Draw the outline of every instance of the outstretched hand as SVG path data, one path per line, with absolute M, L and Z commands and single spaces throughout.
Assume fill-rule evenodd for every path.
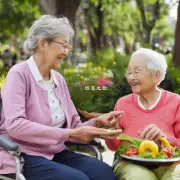
M 76 139 L 76 140 L 80 141 L 80 142 L 85 144 L 90 142 L 92 139 L 96 137 L 106 139 L 113 139 L 119 135 L 122 131 L 120 130 L 108 130 L 100 128 L 93 127 L 89 126 L 82 126 L 84 127 L 80 127 L 75 129 L 71 129 L 70 134 L 70 138 Z
M 125 112 L 121 111 L 113 111 L 102 115 L 98 117 L 96 123 L 97 121 L 96 126 L 97 127 L 101 127 L 105 126 L 109 127 L 113 129 L 119 129 L 119 122 L 120 118 L 123 114 Z

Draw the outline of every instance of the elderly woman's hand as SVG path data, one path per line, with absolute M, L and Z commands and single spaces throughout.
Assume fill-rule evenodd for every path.
M 97 137 L 105 139 L 113 139 L 117 137 L 122 131 L 120 130 L 111 130 L 111 131 L 100 128 L 93 127 L 89 126 L 82 126 L 84 127 L 80 127 L 75 129 L 71 129 L 70 134 L 70 138 L 72 138 L 77 140 L 81 142 L 82 143 L 86 144 L 90 142 L 93 138 Z
M 157 141 L 163 136 L 164 136 L 164 135 L 160 128 L 158 128 L 155 124 L 151 124 L 147 126 L 141 131 L 139 133 L 140 138 L 145 139 Z
M 119 125 L 117 124 L 119 124 L 119 120 L 123 113 L 122 111 L 113 111 L 102 115 L 98 117 L 96 123 L 96 127 L 100 127 L 107 126 L 114 129 L 119 129 Z

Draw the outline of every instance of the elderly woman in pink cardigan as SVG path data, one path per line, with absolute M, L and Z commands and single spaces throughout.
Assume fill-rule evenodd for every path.
M 166 60 L 164 56 L 156 52 L 149 49 L 141 48 L 132 54 L 131 58 L 129 62 L 128 69 L 126 75 L 127 80 L 132 89 L 133 93 L 124 97 L 120 98 L 117 102 L 115 106 L 115 110 L 120 110 L 124 111 L 124 115 L 122 117 L 119 122 L 119 126 L 125 134 L 134 137 L 138 137 L 143 139 L 147 139 L 157 141 L 163 136 L 167 138 L 172 145 L 180 146 L 180 95 L 166 91 L 157 86 L 164 80 L 167 68 Z M 173 180 L 173 174 L 177 176 L 180 180 L 180 167 L 176 165 L 168 166 L 164 166 L 157 168 L 151 169 L 135 164 L 124 161 L 120 161 L 116 155 L 114 165 L 114 169 L 117 180 L 139 180 L 143 178 L 146 180 Z M 116 138 L 112 140 L 106 140 L 106 143 L 110 150 L 116 151 L 120 144 L 120 140 Z
M 44 15 L 32 25 L 27 39 L 24 44 L 25 51 L 32 51 L 32 56 L 25 62 L 20 63 L 11 68 L 7 76 L 5 84 L 2 93 L 3 108 L 0 129 L 0 134 L 18 143 L 22 152 L 22 156 L 24 160 L 23 173 L 27 180 L 91 180 L 116 180 L 112 168 L 106 164 L 94 158 L 66 150 L 64 144 L 65 141 L 76 141 L 84 143 L 91 141 L 94 137 L 98 137 L 108 139 L 112 139 L 121 133 L 121 130 L 113 130 L 109 132 L 101 128 L 103 125 L 112 127 L 116 125 L 118 118 L 122 112 L 115 111 L 102 115 L 96 119 L 92 119 L 85 123 L 81 122 L 70 96 L 65 80 L 55 69 L 59 67 L 64 58 L 68 55 L 72 48 L 69 41 L 73 34 L 73 30 L 66 18 L 58 18 L 48 15 Z M 0 174 L 4 174 L 15 173 L 15 162 L 6 152 L 0 149 Z

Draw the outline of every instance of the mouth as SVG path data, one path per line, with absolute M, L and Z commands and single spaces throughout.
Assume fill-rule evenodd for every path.
M 134 87 L 140 84 L 141 83 L 136 82 L 132 82 L 130 83 L 131 87 Z
M 63 61 L 64 58 L 60 57 L 59 57 L 56 59 L 60 62 Z

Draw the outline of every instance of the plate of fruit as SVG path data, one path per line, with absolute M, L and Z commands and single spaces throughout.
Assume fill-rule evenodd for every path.
M 130 161 L 137 164 L 154 167 L 157 166 L 169 165 L 175 163 L 180 163 L 180 147 L 172 146 L 169 144 L 168 140 L 164 137 L 163 137 L 158 141 L 160 142 L 156 142 L 149 140 L 145 140 L 137 138 L 134 138 L 124 134 L 122 134 L 118 137 L 121 141 L 119 148 L 118 147 L 117 153 L 121 159 L 123 159 L 127 161 Z

